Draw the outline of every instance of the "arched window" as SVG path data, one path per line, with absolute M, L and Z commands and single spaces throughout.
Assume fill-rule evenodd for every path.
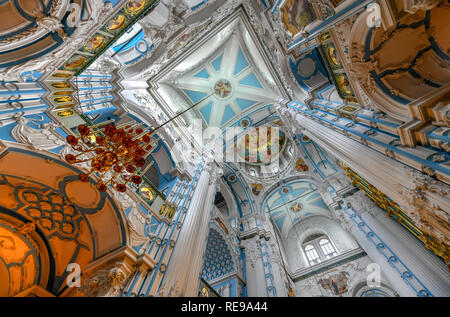
M 333 257 L 337 255 L 338 253 L 336 249 L 327 236 L 323 234 L 313 234 L 306 238 L 303 242 L 303 249 L 305 253 L 309 263 L 311 266 L 320 263 Z
M 320 263 L 320 257 L 315 248 L 312 244 L 307 244 L 304 249 L 310 265 L 312 265 Z
M 329 240 L 324 238 L 319 241 L 319 244 L 322 251 L 325 256 L 326 259 L 328 259 L 332 257 L 337 255 L 337 253 L 334 247 Z

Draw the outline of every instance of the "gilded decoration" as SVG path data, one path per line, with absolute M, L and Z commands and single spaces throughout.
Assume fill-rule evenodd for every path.
M 157 2 L 156 0 L 128 0 L 119 11 L 100 28 L 100 30 L 96 33 L 76 52 L 52 75 L 53 78 L 66 78 L 80 74 L 86 68 L 113 43 L 130 27 L 143 15 L 154 7 Z
M 66 286 L 66 278 L 70 272 L 66 270 L 69 264 L 74 263 L 78 264 L 81 270 L 95 259 L 123 245 L 126 240 L 124 224 L 120 217 L 119 211 L 110 197 L 103 193 L 98 192 L 93 184 L 79 182 L 75 171 L 57 160 L 26 152 L 22 150 L 9 149 L 0 156 L 0 264 L 0 276 L 0 295 L 14 296 L 37 284 L 43 289 L 43 295 L 47 292 L 57 296 Z M 108 228 L 107 232 L 101 228 Z
M 319 36 L 320 46 L 322 55 L 324 55 L 327 64 L 337 88 L 337 90 L 341 98 L 350 102 L 357 102 L 356 98 L 347 75 L 345 70 L 341 62 L 339 57 L 334 43 L 329 32 L 325 32 Z
M 255 183 L 251 184 L 253 194 L 257 196 L 260 194 L 263 189 L 263 185 L 258 183 Z
M 440 241 L 436 238 L 420 230 L 412 220 L 411 218 L 407 216 L 406 212 L 400 208 L 400 206 L 372 185 L 367 182 L 343 163 L 341 161 L 341 166 L 344 168 L 346 175 L 351 181 L 353 186 L 363 190 L 375 203 L 378 206 L 386 212 L 388 216 L 392 218 L 405 227 L 410 232 L 425 244 L 426 248 L 430 249 L 437 255 L 444 259 L 450 271 L 449 261 L 450 263 L 450 249 L 448 245 Z
M 302 158 L 299 158 L 296 163 L 296 165 L 295 169 L 299 172 L 306 172 L 310 169 L 309 168 L 306 164 Z
M 287 0 L 281 9 L 282 15 L 282 20 L 286 27 L 289 32 L 294 36 L 298 33 L 305 27 L 309 24 L 317 20 L 317 17 L 313 7 L 308 0 Z
M 34 239 L 31 234 L 35 227 L 34 223 L 21 224 L 10 222 L 0 218 L 0 296 L 4 297 L 13 296 L 34 285 L 40 283 L 41 278 L 39 272 L 46 268 L 42 268 L 43 256 L 45 251 L 40 249 L 39 245 Z

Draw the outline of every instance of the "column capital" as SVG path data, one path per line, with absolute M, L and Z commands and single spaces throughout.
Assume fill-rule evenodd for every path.
M 223 175 L 223 169 L 219 168 L 217 168 L 213 167 L 210 172 L 211 176 L 209 181 L 209 185 L 214 185 L 212 184 L 218 185 L 218 181 Z
M 363 191 L 359 190 L 358 191 L 353 194 L 353 195 L 343 198 L 344 203 L 347 208 L 351 207 L 353 209 L 361 215 L 365 213 L 368 213 L 373 214 L 372 210 L 377 206 L 375 204 Z

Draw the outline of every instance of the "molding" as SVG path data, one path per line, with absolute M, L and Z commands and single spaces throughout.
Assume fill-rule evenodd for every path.
M 352 261 L 364 256 L 367 256 L 366 252 L 361 248 L 355 248 L 357 249 L 350 250 L 340 254 L 332 258 L 320 263 L 316 265 L 305 268 L 300 269 L 290 274 L 290 276 L 293 280 L 295 282 L 305 279 L 317 274 Z

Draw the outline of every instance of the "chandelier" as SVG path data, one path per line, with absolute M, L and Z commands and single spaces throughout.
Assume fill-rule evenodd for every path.
M 97 188 L 100 192 L 105 192 L 108 185 L 120 192 L 125 192 L 127 188 L 127 184 L 131 182 L 137 185 L 142 183 L 142 175 L 153 165 L 152 161 L 145 169 L 139 172 L 140 168 L 144 166 L 146 162 L 146 158 L 152 153 L 158 141 L 153 135 L 160 129 L 188 111 L 189 111 L 214 94 L 213 92 L 189 107 L 150 131 L 146 128 L 139 127 L 143 123 L 137 123 L 132 125 L 124 124 L 116 126 L 113 120 L 106 121 L 95 125 L 89 126 L 82 124 L 77 127 L 79 138 L 73 135 L 69 135 L 65 138 L 70 147 L 79 153 L 75 155 L 69 154 L 65 155 L 65 160 L 70 164 L 74 164 L 86 162 L 90 162 L 90 168 L 89 172 L 78 175 L 80 181 L 88 183 L 90 175 L 95 173 L 98 175 Z M 78 82 L 78 77 L 76 77 L 76 86 Z
M 108 185 L 120 192 L 125 192 L 129 182 L 139 185 L 142 181 L 141 175 L 146 171 L 139 173 L 139 169 L 145 165 L 147 156 L 151 154 L 155 147 L 157 140 L 152 135 L 154 131 L 151 132 L 147 129 L 139 127 L 140 123 L 132 125 L 123 124 L 117 127 L 111 120 L 90 127 L 83 124 L 77 127 L 80 137 L 72 135 L 67 135 L 66 140 L 73 150 L 80 153 L 74 155 L 69 153 L 65 157 L 66 161 L 71 164 L 90 162 L 90 169 L 88 173 L 83 173 L 78 176 L 80 181 L 88 183 L 90 175 L 97 173 L 98 179 L 96 187 L 100 192 L 105 192 Z

